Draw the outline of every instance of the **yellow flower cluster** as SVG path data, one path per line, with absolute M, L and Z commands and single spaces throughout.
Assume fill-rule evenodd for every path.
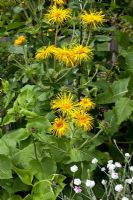
M 89 98 L 83 97 L 79 102 L 75 102 L 73 97 L 71 93 L 65 93 L 65 92 L 57 95 L 57 97 L 53 100 L 51 102 L 51 108 L 57 112 L 62 117 L 57 117 L 54 121 L 51 130 L 56 136 L 64 136 L 69 130 L 69 122 L 71 122 L 72 121 L 77 127 L 82 128 L 86 131 L 90 131 L 92 129 L 93 123 L 93 117 L 87 112 L 89 111 L 95 107 L 95 103 Z
M 26 36 L 20 36 L 15 40 L 14 45 L 17 46 L 22 45 L 26 40 Z
M 50 7 L 47 14 L 44 15 L 44 19 L 49 22 L 49 23 L 54 24 L 60 25 L 69 19 L 73 18 L 72 17 L 72 10 L 67 8 L 68 9 L 61 8 L 63 7 L 58 7 L 57 5 L 61 6 L 65 4 L 65 0 L 54 0 L 54 5 Z M 102 24 L 105 20 L 105 16 L 102 11 L 90 10 L 89 12 L 85 11 L 81 12 L 83 13 L 79 15 L 79 17 L 81 21 L 81 23 L 88 26 L 89 25 L 90 27 L 95 29 Z
M 48 58 L 53 54 L 53 55 L 58 62 L 63 62 L 66 66 L 70 67 L 74 67 L 75 66 L 83 61 L 86 61 L 92 59 L 93 55 L 93 53 L 91 47 L 89 46 L 78 45 L 72 48 L 65 48 L 55 47 L 54 45 L 50 45 L 52 46 L 44 47 L 36 52 L 36 57 L 35 55 L 36 60 L 42 60 Z

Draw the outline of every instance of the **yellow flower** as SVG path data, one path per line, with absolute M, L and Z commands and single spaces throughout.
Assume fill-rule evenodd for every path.
M 82 63 L 80 62 L 85 61 L 91 59 L 93 57 L 93 53 L 92 52 L 91 47 L 85 47 L 81 45 L 77 45 L 77 46 L 73 48 L 73 53 L 75 57 L 75 62 L 77 62 Z
M 73 97 L 71 93 L 67 93 L 63 92 L 65 93 L 61 93 L 57 95 L 56 99 L 51 102 L 51 108 L 60 112 L 64 115 L 69 115 L 70 117 L 75 110 L 75 106 L 74 108 L 75 105 L 73 101 Z
M 14 45 L 17 46 L 22 45 L 25 41 L 26 40 L 26 36 L 20 36 L 15 40 Z
M 54 5 L 51 7 L 50 8 L 48 12 L 49 13 L 44 15 L 44 16 L 46 20 L 50 23 L 55 24 L 61 24 L 65 22 L 67 20 L 71 18 L 71 10 L 69 9 L 58 8 Z
M 92 51 L 90 47 L 85 47 L 81 45 L 77 45 L 76 47 L 72 48 L 65 48 L 67 47 L 61 48 L 56 48 L 54 52 L 55 58 L 60 62 L 66 63 L 65 64 L 66 66 L 71 67 L 75 67 L 77 64 L 82 62 L 83 61 L 91 59 L 93 56 L 93 55 Z
M 93 117 L 90 115 L 81 110 L 76 111 L 73 115 L 74 119 L 74 120 L 77 126 L 84 129 L 86 131 L 90 131 L 92 129 L 93 121 Z
M 81 20 L 84 25 L 88 25 L 93 28 L 95 29 L 102 24 L 105 20 L 104 18 L 105 16 L 102 11 L 98 12 L 99 11 L 90 11 L 90 13 L 87 13 L 85 10 L 83 14 L 81 14 L 80 18 L 81 16 Z
M 70 67 L 74 67 L 75 63 L 75 58 L 73 53 L 71 49 L 63 48 L 57 48 L 54 53 L 55 57 L 55 59 L 59 61 L 59 62 L 63 62 L 66 66 Z
M 56 5 L 56 4 L 60 5 L 64 5 L 66 1 L 67 0 L 53 0 L 54 4 Z
M 60 117 L 61 118 L 57 118 L 55 119 L 51 128 L 51 130 L 56 136 L 60 137 L 65 135 L 68 130 L 69 126 L 67 122 L 62 118 Z
M 56 46 L 52 45 L 47 47 L 46 46 L 38 50 L 37 51 L 35 57 L 36 60 L 40 60 L 45 59 L 50 57 L 54 51 L 55 47 Z
M 89 110 L 94 108 L 95 107 L 95 103 L 93 102 L 91 102 L 93 101 L 89 98 L 83 97 L 85 98 L 82 98 L 78 104 L 83 110 Z

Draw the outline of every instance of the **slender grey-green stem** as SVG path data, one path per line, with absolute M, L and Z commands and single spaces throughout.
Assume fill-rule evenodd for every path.
M 85 142 L 81 144 L 78 148 L 79 149 L 83 148 L 86 144 L 91 142 L 99 136 L 103 131 L 101 128 L 96 135 L 90 139 L 89 137 Z

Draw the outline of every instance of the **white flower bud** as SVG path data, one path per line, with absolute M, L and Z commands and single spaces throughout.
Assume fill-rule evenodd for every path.
M 102 185 L 106 185 L 107 184 L 107 180 L 102 179 L 104 180 L 101 181 Z
M 81 185 L 81 180 L 79 178 L 75 178 L 74 180 L 74 184 L 78 186 L 79 185 Z
M 119 162 L 115 162 L 115 165 L 117 168 L 121 168 L 122 166 Z
M 102 167 L 101 170 L 103 172 L 107 169 L 104 167 Z
M 72 165 L 74 166 L 70 167 L 70 171 L 74 173 L 77 171 L 78 171 L 78 167 L 76 165 Z
M 130 154 L 129 153 L 125 153 L 125 157 L 130 157 Z
M 120 184 L 119 184 L 115 186 L 115 191 L 120 192 L 123 190 L 123 186 Z
M 133 172 L 133 166 L 131 166 L 130 165 L 129 170 Z
M 97 164 L 98 163 L 98 159 L 96 158 L 95 158 L 90 162 L 93 164 Z
M 93 188 L 95 185 L 95 181 L 91 180 L 86 180 L 86 186 L 90 188 Z
M 112 171 L 117 167 L 113 164 L 108 164 L 107 167 L 109 170 L 110 171 Z
M 108 163 L 108 164 L 112 164 L 113 162 L 113 160 L 109 160 Z
M 125 179 L 125 183 L 130 184 L 132 184 L 133 181 L 131 177 L 130 179 Z
M 130 200 L 128 199 L 130 198 L 124 197 L 120 200 Z

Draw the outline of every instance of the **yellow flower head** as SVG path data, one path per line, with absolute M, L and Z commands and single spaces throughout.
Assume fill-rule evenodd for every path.
M 51 130 L 56 136 L 60 137 L 65 135 L 69 128 L 69 126 L 67 122 L 62 118 L 60 117 L 61 118 L 57 118 L 55 119 L 51 128 Z
M 84 25 L 88 25 L 93 28 L 95 29 L 102 24 L 105 20 L 104 18 L 105 16 L 102 11 L 98 12 L 99 11 L 90 11 L 90 13 L 87 13 L 85 10 L 83 14 L 81 14 L 80 18 L 81 16 L 81 20 Z
M 85 98 L 82 98 L 78 104 L 83 110 L 89 110 L 94 108 L 95 107 L 95 103 L 93 102 L 91 102 L 93 101 L 89 98 L 83 97 Z
M 93 121 L 93 117 L 90 115 L 81 110 L 76 111 L 73 115 L 74 119 L 74 120 L 77 126 L 84 129 L 86 131 L 90 131 L 92 129 Z
M 73 58 L 75 58 L 71 49 L 63 48 L 57 48 L 54 53 L 55 57 L 55 59 L 59 61 L 59 62 L 63 62 L 66 66 L 70 67 L 74 67 L 75 63 L 75 59 Z
M 92 59 L 93 55 L 91 47 L 85 47 L 81 45 L 79 45 L 73 48 L 73 53 L 75 57 L 75 61 L 78 62 L 82 63 L 80 62 L 85 61 L 91 59 Z
M 66 1 L 67 0 L 53 0 L 54 4 L 56 5 L 56 4 L 60 5 L 64 5 Z
M 50 23 L 55 24 L 61 24 L 65 22 L 67 20 L 71 18 L 71 10 L 69 9 L 58 8 L 58 7 L 54 5 L 51 7 L 50 8 L 48 12 L 49 13 L 44 15 L 46 16 L 44 16 L 46 20 Z
M 52 45 L 47 47 L 46 46 L 38 50 L 37 51 L 35 57 L 36 60 L 40 60 L 45 59 L 50 57 L 54 51 L 55 47 L 56 46 Z
M 51 102 L 51 108 L 60 112 L 64 115 L 68 115 L 71 116 L 75 109 L 74 105 L 75 107 L 75 105 L 73 101 L 73 96 L 69 93 L 64 93 L 66 92 L 59 94 L 56 98 L 56 99 Z
M 17 46 L 22 45 L 25 41 L 26 40 L 26 36 L 20 36 L 15 40 L 14 45 Z

